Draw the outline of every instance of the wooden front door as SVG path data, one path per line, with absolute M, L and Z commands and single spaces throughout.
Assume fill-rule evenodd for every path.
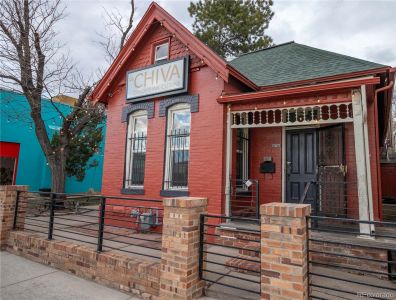
M 286 202 L 293 203 L 299 203 L 304 195 L 304 203 L 309 203 L 313 204 L 316 194 L 316 189 L 315 185 L 310 183 L 317 181 L 317 129 L 305 129 L 303 130 L 287 131 L 286 138 Z M 306 185 L 310 185 L 310 186 L 306 191 Z

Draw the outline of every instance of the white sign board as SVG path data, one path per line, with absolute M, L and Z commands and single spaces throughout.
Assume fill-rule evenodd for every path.
M 127 73 L 126 99 L 130 101 L 142 100 L 150 98 L 153 96 L 161 96 L 179 93 L 187 91 L 187 84 L 188 70 L 187 66 L 188 62 L 188 57 L 158 65 L 142 69 L 131 71 Z

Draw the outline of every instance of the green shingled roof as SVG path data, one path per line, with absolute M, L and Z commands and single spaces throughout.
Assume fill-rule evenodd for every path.
M 311 79 L 330 76 L 385 67 L 384 65 L 379 64 L 335 53 L 292 42 L 287 43 L 245 54 L 231 61 L 230 64 L 250 80 L 259 86 L 266 86 Z

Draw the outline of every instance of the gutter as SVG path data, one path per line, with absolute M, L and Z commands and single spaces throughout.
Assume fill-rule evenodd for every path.
M 374 102 L 375 130 L 374 132 L 375 136 L 375 140 L 376 146 L 375 144 L 376 157 L 377 169 L 376 167 L 377 177 L 377 181 L 378 201 L 378 210 L 380 213 L 379 217 L 381 221 L 382 219 L 382 192 L 381 175 L 380 166 L 379 135 L 378 114 L 378 93 L 387 91 L 387 90 L 391 89 L 394 85 L 394 81 L 392 80 L 389 84 L 384 87 L 375 90 Z
M 300 87 L 296 87 L 284 89 L 267 91 L 261 91 L 248 93 L 244 93 L 229 95 L 221 95 L 216 101 L 221 104 L 230 103 L 242 103 L 257 100 L 263 100 L 269 98 L 278 97 L 282 97 L 294 95 L 298 95 L 310 93 L 315 92 L 321 92 L 338 89 L 344 89 L 358 87 L 362 85 L 372 85 L 379 84 L 381 80 L 377 77 L 372 78 L 366 78 L 346 81 L 312 85 Z

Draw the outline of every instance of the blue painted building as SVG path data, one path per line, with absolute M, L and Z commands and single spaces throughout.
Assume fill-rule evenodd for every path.
M 30 115 L 30 107 L 24 95 L 18 92 L 0 89 L 0 104 L 1 110 L 0 121 L 0 140 L 1 174 L 3 183 L 7 176 L 14 184 L 21 185 L 29 185 L 31 191 L 36 191 L 42 188 L 50 188 L 51 184 L 51 174 L 45 157 L 42 151 L 34 131 L 34 125 Z M 68 177 L 66 181 L 66 192 L 71 193 L 79 193 L 86 192 L 91 189 L 97 192 L 101 190 L 103 163 L 104 140 L 102 141 L 99 152 L 92 157 L 88 163 L 91 164 L 95 159 L 98 163 L 97 166 L 89 168 L 83 181 L 79 182 L 75 177 Z M 42 114 L 50 137 L 60 129 L 62 120 L 50 101 L 46 99 L 42 101 Z M 60 103 L 55 103 L 56 107 L 66 114 L 73 108 L 69 105 Z

